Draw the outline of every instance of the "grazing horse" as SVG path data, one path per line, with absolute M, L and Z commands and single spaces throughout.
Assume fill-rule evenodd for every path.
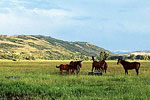
M 96 61 L 94 60 L 94 56 L 92 56 L 93 63 L 92 64 L 92 73 L 95 67 L 95 71 L 96 70 L 100 71 L 101 68 L 104 72 L 105 70 L 105 74 L 106 73 L 108 66 L 106 62 L 105 63 L 105 59 L 101 61 Z
M 66 70 L 68 75 L 69 75 L 69 71 L 75 69 L 73 67 L 67 64 L 66 65 L 60 64 L 62 65 L 56 66 L 56 68 L 60 68 L 60 75 L 62 75 L 62 71 L 65 70 Z
M 119 58 L 117 64 L 121 63 L 123 65 L 125 72 L 125 74 L 128 74 L 128 70 L 135 69 L 138 76 L 139 72 L 140 64 L 139 62 L 128 62 L 124 60 L 120 59 Z
M 82 68 L 82 61 L 71 61 L 70 63 L 70 67 L 71 65 L 73 67 L 72 72 L 73 73 L 75 73 L 75 69 L 77 74 L 81 71 L 80 70 L 81 66 Z

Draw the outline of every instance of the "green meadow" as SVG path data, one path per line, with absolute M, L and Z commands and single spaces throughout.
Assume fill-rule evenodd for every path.
M 1 60 L 0 63 L 0 100 L 7 99 L 12 99 L 17 100 L 15 99 L 24 100 L 24 99 L 31 100 L 51 100 L 52 98 L 56 100 L 149 100 L 150 98 L 150 62 L 148 61 L 139 61 L 141 62 L 141 66 L 139 72 L 139 76 L 137 76 L 135 70 L 133 70 L 129 71 L 129 75 L 125 75 L 122 65 L 116 65 L 117 61 L 105 61 L 107 62 L 109 66 L 106 74 L 104 72 L 102 76 L 89 76 L 88 74 L 91 70 L 92 62 L 90 61 L 84 61 L 80 72 L 79 75 L 66 75 L 66 71 L 64 71 L 62 77 L 59 73 L 59 69 L 58 69 L 54 66 L 61 64 L 67 64 L 70 62 L 68 61 L 17 61 L 17 62 Z

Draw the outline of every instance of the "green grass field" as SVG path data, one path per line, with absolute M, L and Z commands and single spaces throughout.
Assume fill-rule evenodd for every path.
M 108 70 L 106 74 L 104 72 L 103 76 L 91 76 L 87 75 L 90 70 L 91 72 L 91 68 L 92 62 L 89 61 L 83 62 L 83 66 L 79 75 L 66 75 L 65 70 L 62 77 L 59 74 L 59 70 L 55 66 L 60 64 L 63 63 L 68 65 L 69 61 L 22 61 L 18 62 L 6 61 L 0 61 L 0 100 L 3 99 L 17 99 L 22 100 L 26 99 L 41 100 L 41 99 L 46 100 L 50 100 L 53 98 L 57 100 L 149 100 L 150 98 L 150 62 L 148 61 L 140 61 L 141 63 L 140 71 L 139 76 L 137 76 L 135 70 L 133 70 L 129 71 L 129 75 L 125 75 L 123 67 L 121 65 L 117 65 L 115 61 L 107 61 L 108 65 L 109 65 Z

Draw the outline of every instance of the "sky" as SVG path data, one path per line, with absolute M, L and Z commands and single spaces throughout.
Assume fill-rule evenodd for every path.
M 96 45 L 104 48 L 111 51 L 133 51 L 146 50 L 150 50 L 150 45 L 149 47 L 150 39 L 150 0 L 0 0 L 0 34 L 9 35 L 42 35 L 51 36 L 55 38 L 67 41 L 78 41 L 89 42 Z

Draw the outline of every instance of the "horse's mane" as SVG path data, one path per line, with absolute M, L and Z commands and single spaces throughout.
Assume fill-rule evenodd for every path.
M 127 63 L 131 63 L 127 61 L 121 59 L 121 63 L 123 64 Z
M 129 61 L 121 60 L 124 62 L 128 62 Z

